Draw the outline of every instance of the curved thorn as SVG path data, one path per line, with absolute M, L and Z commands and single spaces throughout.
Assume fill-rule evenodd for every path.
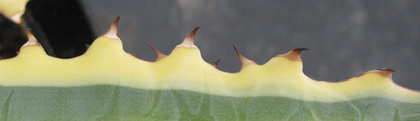
M 373 71 L 373 72 L 378 74 L 382 76 L 392 78 L 392 73 L 396 71 L 395 70 L 388 68 L 381 68 L 383 69 L 378 69 Z
M 162 53 L 152 46 L 147 43 L 144 44 L 146 44 L 157 54 L 157 58 L 156 61 L 157 61 L 162 58 L 166 57 L 168 55 L 166 55 Z
M 256 63 L 242 56 L 234 45 L 233 46 L 235 50 L 237 55 L 241 61 L 242 63 L 242 67 L 246 66 L 246 65 L 254 63 L 252 64 L 256 64 Z
M 140 53 L 138 52 L 136 53 L 129 53 L 135 57 Z
M 285 54 L 279 55 L 275 57 L 277 57 L 282 56 L 280 57 L 284 57 L 292 61 L 301 61 L 300 56 L 302 51 L 306 50 L 310 50 L 306 48 L 296 48 L 292 50 Z
M 91 45 L 89 44 L 85 44 L 85 45 L 88 50 Z
M 396 71 L 390 68 L 383 68 L 381 69 L 376 69 L 378 70 L 392 72 L 396 72 Z
M 293 52 L 300 55 L 302 51 L 306 50 L 310 50 L 306 48 L 296 48 L 291 51 Z
M 219 63 L 221 59 L 218 60 L 212 63 L 208 63 L 210 64 L 215 67 L 216 67 L 218 63 Z
M 379 69 L 368 71 L 358 76 L 358 77 L 361 76 L 362 76 L 368 73 L 372 73 L 380 75 L 384 77 L 392 78 L 392 73 L 396 71 L 395 70 L 388 68 L 381 68 L 383 69 Z
M 40 47 L 40 45 L 35 37 L 30 31 L 32 29 L 27 29 L 26 34 L 27 32 L 28 40 L 21 48 L 21 49 L 26 46 L 35 45 L 39 45 Z
M 310 50 L 306 48 L 296 48 L 294 49 L 293 49 L 287 53 L 285 54 L 289 55 L 300 56 L 302 51 L 306 50 Z
M 180 45 L 177 46 L 183 46 L 189 48 L 196 47 L 194 44 L 194 38 L 197 31 L 200 27 L 199 25 L 198 27 L 197 27 L 191 32 L 190 33 L 184 40 Z
M 118 22 L 120 18 L 121 17 L 117 17 L 112 24 L 109 29 L 103 36 L 110 38 L 119 39 L 120 39 L 117 35 L 118 27 L 117 29 L 118 25 Z

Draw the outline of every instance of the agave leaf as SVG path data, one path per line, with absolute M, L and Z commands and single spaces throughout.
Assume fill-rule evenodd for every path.
M 420 120 L 420 92 L 409 90 L 394 84 L 391 77 L 393 70 L 386 68 L 367 72 L 357 77 L 341 82 L 326 82 L 313 80 L 303 74 L 300 53 L 304 48 L 295 49 L 285 54 L 276 56 L 264 65 L 259 65 L 241 55 L 235 46 L 237 53 L 243 64 L 241 71 L 237 73 L 227 73 L 219 70 L 202 59 L 198 47 L 193 44 L 195 34 L 198 27 L 191 32 L 181 45 L 177 46 L 170 55 L 161 56 L 156 62 L 148 62 L 136 58 L 131 54 L 124 52 L 121 41 L 117 35 L 117 18 L 107 33 L 98 38 L 84 55 L 69 59 L 60 59 L 48 56 L 32 34 L 28 31 L 29 40 L 21 49 L 18 56 L 10 59 L 0 60 L 0 99 L 2 103 L 2 118 L 6 120 L 167 120 Z

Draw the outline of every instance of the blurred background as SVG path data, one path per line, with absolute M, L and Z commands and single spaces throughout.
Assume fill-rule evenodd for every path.
M 61 58 L 70 58 L 82 54 L 86 49 L 85 44 L 90 44 L 97 37 L 105 33 L 116 17 L 121 16 L 118 34 L 124 44 L 124 51 L 131 53 L 138 53 L 137 58 L 153 62 L 156 58 L 156 54 L 144 43 L 150 44 L 165 54 L 169 54 L 175 46 L 181 43 L 184 39 L 195 27 L 200 26 L 195 38 L 195 44 L 200 48 L 204 61 L 211 62 L 222 59 L 216 68 L 228 72 L 238 72 L 241 67 L 241 63 L 237 57 L 232 45 L 236 46 L 243 56 L 259 64 L 263 64 L 278 54 L 283 54 L 292 49 L 304 47 L 311 50 L 302 52 L 303 71 L 306 75 L 316 80 L 334 81 L 338 79 L 342 81 L 362 74 L 366 71 L 383 68 L 390 68 L 396 70 L 393 76 L 394 81 L 398 84 L 411 89 L 420 90 L 420 7 L 420 0 L 393 0 L 371 1 L 360 0 L 310 1 L 277 1 L 233 0 L 170 0 L 163 1 L 123 0 L 119 1 L 111 0 L 94 1 L 90 0 L 69 0 L 65 1 L 41 0 L 31 0 L 27 7 L 29 8 L 24 17 L 27 22 L 26 27 L 36 29 L 32 32 L 38 31 L 37 38 L 45 38 L 43 45 L 50 46 L 49 54 Z M 13 30 L 21 31 L 12 27 L 12 23 L 0 18 L 3 23 L 2 27 L 6 26 Z M 15 39 L 26 41 L 24 37 L 19 37 L 16 33 Z M 9 34 L 2 34 L 0 39 L 9 38 Z

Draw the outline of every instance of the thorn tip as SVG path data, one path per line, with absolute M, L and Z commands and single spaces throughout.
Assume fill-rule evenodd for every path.
M 135 57 L 138 57 L 136 56 L 140 53 L 139 52 L 135 53 L 129 53 Z
M 156 53 L 158 57 L 157 57 L 156 61 L 157 61 L 167 56 L 168 55 L 166 55 L 162 53 L 152 46 L 150 44 L 146 43 L 145 43 L 147 45 Z
M 296 48 L 292 50 L 294 52 L 299 54 L 303 51 L 306 50 L 310 50 L 306 48 Z
M 249 64 L 257 64 L 251 60 L 248 59 L 242 56 L 234 45 L 233 46 L 235 50 L 237 55 L 241 61 L 242 63 L 242 67 L 243 67 Z
M 275 57 L 284 57 L 292 61 L 301 61 L 301 60 L 300 56 L 302 51 L 306 50 L 310 50 L 306 48 L 296 48 L 292 50 L 285 54 L 279 55 Z
M 396 72 L 396 71 L 390 68 L 383 68 L 381 69 L 376 69 L 378 70 L 392 72 Z
M 180 45 L 177 46 L 183 46 L 189 48 L 196 47 L 194 44 L 194 38 L 197 31 L 200 27 L 199 25 L 198 27 L 197 27 L 191 32 L 190 33 L 184 40 Z
M 218 60 L 212 63 L 208 63 L 210 64 L 215 67 L 216 67 L 218 63 L 219 63 L 221 59 Z
M 396 71 L 395 70 L 388 68 L 381 68 L 383 69 L 379 69 L 366 72 L 369 73 L 373 73 L 378 74 L 384 77 L 387 77 L 392 78 L 392 73 Z
M 103 36 L 110 38 L 116 39 L 120 39 L 117 35 L 118 27 L 117 29 L 118 25 L 118 22 L 120 18 L 119 16 L 118 16 L 111 25 L 109 29 Z

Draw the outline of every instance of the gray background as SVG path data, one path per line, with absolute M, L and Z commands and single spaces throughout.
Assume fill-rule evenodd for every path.
M 152 50 L 143 43 L 147 42 L 165 54 L 169 54 L 176 45 L 180 44 L 189 32 L 199 25 L 201 26 L 196 35 L 195 43 L 200 49 L 204 60 L 211 62 L 221 59 L 218 68 L 223 71 L 236 72 L 240 70 L 241 64 L 234 51 L 232 45 L 236 46 L 243 55 L 259 64 L 263 64 L 276 55 L 285 53 L 292 49 L 300 47 L 310 48 L 309 52 L 304 50 L 302 57 L 304 68 L 304 73 L 315 80 L 323 80 L 332 81 L 337 79 L 344 80 L 361 74 L 367 71 L 387 67 L 397 70 L 393 75 L 394 82 L 412 89 L 420 90 L 420 47 L 420 23 L 420 0 L 388 0 L 374 1 L 352 0 L 320 1 L 316 0 L 302 1 L 284 1 L 230 0 L 214 0 L 210 1 L 200 0 L 145 1 L 133 0 L 103 0 L 99 2 L 91 0 L 81 0 L 91 22 L 93 29 L 98 36 L 106 32 L 112 22 L 117 16 L 121 16 L 118 34 L 124 44 L 124 50 L 131 53 L 140 52 L 138 58 L 150 61 L 156 60 L 156 56 Z

